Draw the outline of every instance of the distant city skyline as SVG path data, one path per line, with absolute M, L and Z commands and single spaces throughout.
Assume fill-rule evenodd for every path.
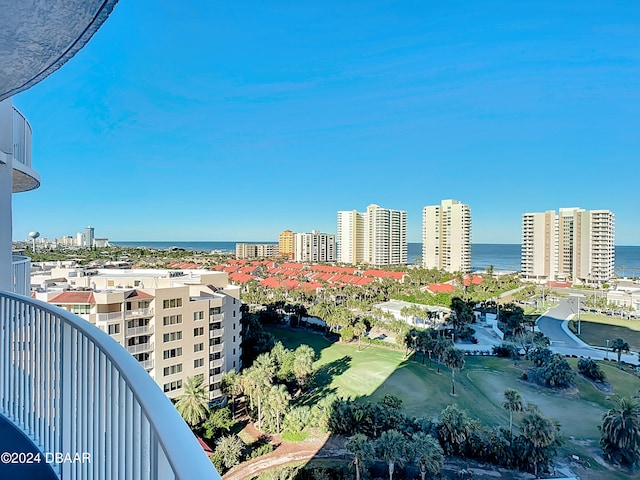
M 471 243 L 521 243 L 522 214 L 568 207 L 611 210 L 615 215 L 615 244 L 640 246 L 640 223 L 630 184 L 640 172 L 638 126 L 640 122 L 640 10 L 636 2 L 556 1 L 519 2 L 482 0 L 453 2 L 327 2 L 315 5 L 248 1 L 230 4 L 175 2 L 119 2 L 108 21 L 83 50 L 48 79 L 12 99 L 33 126 L 33 165 L 42 177 L 42 186 L 32 193 L 13 195 L 13 239 L 22 240 L 33 229 L 50 238 L 60 237 L 82 225 L 95 225 L 113 241 L 276 241 L 281 230 L 335 232 L 335 212 L 373 203 L 407 212 L 407 241 L 421 243 L 422 208 L 452 197 L 470 206 L 473 219 Z

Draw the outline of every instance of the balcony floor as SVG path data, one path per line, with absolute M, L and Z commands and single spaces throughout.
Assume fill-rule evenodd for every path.
M 17 464 L 6 464 L 0 460 L 0 478 L 5 479 L 18 479 L 43 480 L 58 480 L 58 478 L 50 467 L 45 461 L 44 455 L 40 453 L 41 463 L 35 463 L 27 465 Z M 28 452 L 38 453 L 38 449 L 34 446 L 28 438 L 9 421 L 4 417 L 0 415 L 0 456 L 5 452 L 27 453 Z

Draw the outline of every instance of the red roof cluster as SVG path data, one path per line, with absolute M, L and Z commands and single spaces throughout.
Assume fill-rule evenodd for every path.
M 361 274 L 366 277 L 387 278 L 391 278 L 398 281 L 402 281 L 407 273 L 401 272 L 396 272 L 380 270 L 367 270 Z
M 219 265 L 211 268 L 214 270 L 229 273 L 229 279 L 233 282 L 243 284 L 253 280 L 258 280 L 260 285 L 270 288 L 280 288 L 289 290 L 299 288 L 309 291 L 314 291 L 319 288 L 325 283 L 336 285 L 349 285 L 362 286 L 384 278 L 388 278 L 398 281 L 402 281 L 407 273 L 401 272 L 390 272 L 382 270 L 367 270 L 359 274 L 357 269 L 353 267 L 343 267 L 327 265 L 309 265 L 293 262 L 287 262 L 280 264 L 270 260 L 252 261 L 232 259 L 228 261 L 226 265 Z M 261 266 L 265 267 L 268 277 L 262 279 L 256 275 L 256 269 Z
M 185 270 L 188 269 L 199 269 L 203 268 L 202 265 L 196 264 L 197 263 L 177 262 L 172 262 L 167 265 L 168 268 Z

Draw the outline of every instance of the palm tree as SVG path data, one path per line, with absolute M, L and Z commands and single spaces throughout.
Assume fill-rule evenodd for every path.
M 433 352 L 436 356 L 436 360 L 438 364 L 437 373 L 440 373 L 440 365 L 442 362 L 443 357 L 448 349 L 452 348 L 453 344 L 450 338 L 443 337 L 439 336 L 436 341 L 433 347 Z
M 203 379 L 203 375 L 195 375 L 197 376 L 187 378 L 184 387 L 184 392 L 177 397 L 176 408 L 183 418 L 191 427 L 195 427 L 206 419 L 209 413 L 209 401 Z
M 511 436 L 512 435 L 513 415 L 514 412 L 519 412 L 523 411 L 524 407 L 523 400 L 519 392 L 511 388 L 507 388 L 504 392 L 504 401 L 502 402 L 502 406 L 504 409 L 509 411 L 510 417 L 510 426 L 509 430 Z
M 613 341 L 611 348 L 611 350 L 617 353 L 617 360 L 619 364 L 621 360 L 621 355 L 623 352 L 629 352 L 630 348 L 629 344 L 622 339 L 618 338 Z
M 444 355 L 444 359 L 446 366 L 450 368 L 451 370 L 452 395 L 455 395 L 455 372 L 465 367 L 465 356 L 463 351 L 459 349 L 453 348 L 449 348 Z
M 298 346 L 293 353 L 293 373 L 300 388 L 303 389 L 307 384 L 313 372 L 313 365 L 316 355 L 315 350 L 311 347 L 305 344 Z
M 386 430 L 381 435 L 376 441 L 376 451 L 378 458 L 384 461 L 388 464 L 389 480 L 393 480 L 393 475 L 396 463 L 401 466 L 403 465 L 403 458 L 407 452 L 406 449 L 407 442 L 403 434 L 394 429 Z
M 360 468 L 375 457 L 375 452 L 371 440 L 363 434 L 359 433 L 349 437 L 345 445 L 346 450 L 350 452 L 354 457 L 352 463 L 354 465 L 356 472 L 356 480 L 360 480 Z
M 358 337 L 358 351 L 362 350 L 361 349 L 361 338 L 366 332 L 366 327 L 365 323 L 360 320 L 359 320 L 354 324 L 353 329 L 354 335 Z
M 261 354 L 256 359 L 252 367 L 245 371 L 249 381 L 248 385 L 256 399 L 257 403 L 257 420 L 256 425 L 259 430 L 262 424 L 262 402 L 270 390 L 272 385 L 276 367 L 272 357 L 267 354 Z
M 287 390 L 285 385 L 281 384 L 277 385 L 273 385 L 270 390 L 265 400 L 265 407 L 276 421 L 276 427 L 277 433 L 281 433 L 281 419 L 282 415 L 288 406 L 291 399 L 291 396 Z
M 228 469 L 238 464 L 242 456 L 242 452 L 244 448 L 244 444 L 238 436 L 235 435 L 231 436 L 227 436 L 223 437 L 218 441 L 215 452 L 219 454 L 223 466 Z
M 437 440 L 423 432 L 417 432 L 412 437 L 412 441 L 410 445 L 411 452 L 416 464 L 420 468 L 421 476 L 421 480 L 425 480 L 427 472 L 433 475 L 440 471 L 443 465 L 443 450 Z
M 457 455 L 464 451 L 466 445 L 475 427 L 474 423 L 467 415 L 466 411 L 462 410 L 455 404 L 451 404 L 444 409 L 441 413 L 438 429 L 438 437 L 441 443 L 444 447 L 448 455 Z
M 529 459 L 533 462 L 535 474 L 537 478 L 538 466 L 541 459 L 545 458 L 544 451 L 549 447 L 553 445 L 556 440 L 558 428 L 553 422 L 541 414 L 537 408 L 530 408 L 522 421 L 521 432 L 523 437 L 530 445 Z
M 224 373 L 221 379 L 221 389 L 224 394 L 231 397 L 231 403 L 232 417 L 235 418 L 235 401 L 236 397 L 240 395 L 242 391 L 241 379 L 239 374 L 234 370 Z
M 600 444 L 606 456 L 612 460 L 621 462 L 628 465 L 635 465 L 640 459 L 640 405 L 636 400 L 632 399 L 623 398 L 617 401 L 618 406 L 611 409 L 603 415 L 603 421 L 601 429 L 602 435 Z

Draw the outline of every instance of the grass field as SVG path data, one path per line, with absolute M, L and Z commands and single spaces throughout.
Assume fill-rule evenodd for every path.
M 500 407 L 504 390 L 509 387 L 519 391 L 527 403 L 536 403 L 545 414 L 559 422 L 564 435 L 580 441 L 585 440 L 597 441 L 599 437 L 598 427 L 602 416 L 613 404 L 613 395 L 603 393 L 590 382 L 578 376 L 576 382 L 577 388 L 570 391 L 557 391 L 519 380 L 522 370 L 528 366 L 528 362 L 520 362 L 517 367 L 510 360 L 491 357 L 466 357 L 466 366 L 456 377 L 456 396 L 451 396 L 451 377 L 449 368 L 441 367 L 441 374 L 437 373 L 436 364 L 429 368 L 427 359 L 424 366 L 420 354 L 405 361 L 401 352 L 366 345 L 359 353 L 356 344 L 331 343 L 320 335 L 287 329 L 269 328 L 288 348 L 305 343 L 314 348 L 319 355 L 316 366 L 319 370 L 316 380 L 317 384 L 309 403 L 333 391 L 344 397 L 361 398 L 372 401 L 380 400 L 386 394 L 393 394 L 402 399 L 404 411 L 409 415 L 430 418 L 436 417 L 449 404 L 456 403 L 484 424 L 492 426 L 508 425 L 508 413 Z M 637 396 L 640 389 L 640 379 L 617 369 L 616 365 L 602 364 L 603 369 L 614 389 L 614 395 Z M 572 359 L 574 369 L 577 361 Z
M 613 340 L 617 338 L 622 338 L 628 343 L 633 351 L 640 351 L 640 320 L 630 320 L 614 317 L 589 313 L 581 313 L 581 333 L 580 338 L 591 345 L 606 347 L 606 339 Z

